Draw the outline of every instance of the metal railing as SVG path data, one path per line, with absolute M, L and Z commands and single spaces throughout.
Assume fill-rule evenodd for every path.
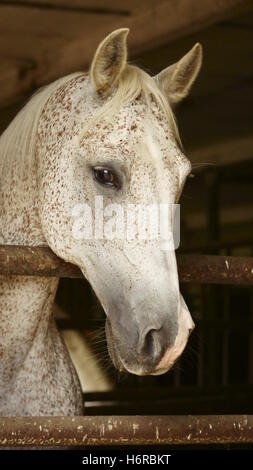
M 110 416 L 48 417 L 16 417 L 0 418 L 0 446 L 76 446 L 99 445 L 141 445 L 189 444 L 253 443 L 253 415 L 203 415 L 197 416 L 181 415 L 171 416 Z M 241 257 L 206 255 L 181 255 L 177 256 L 179 276 L 181 282 L 186 282 L 248 285 L 253 284 L 253 257 Z M 78 268 L 60 259 L 47 247 L 30 247 L 5 245 L 0 247 L 0 274 L 9 275 L 38 276 L 48 276 L 82 278 L 82 274 Z
M 0 446 L 7 446 L 97 446 L 104 445 L 108 446 L 141 445 L 192 444 L 253 443 L 253 416 L 243 415 L 175 416 L 100 416 L 56 417 L 26 417 L 0 418 Z
M 253 284 L 253 257 L 244 257 L 205 255 L 179 254 L 177 258 L 179 277 L 181 282 L 211 283 L 224 284 L 233 284 L 248 285 Z M 76 278 L 84 278 L 78 267 L 66 262 L 59 258 L 47 247 L 34 247 L 3 245 L 0 248 L 0 274 L 32 276 L 50 276 Z

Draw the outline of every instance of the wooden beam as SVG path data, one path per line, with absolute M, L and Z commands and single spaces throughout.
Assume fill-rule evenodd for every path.
M 243 284 L 248 285 L 253 284 L 253 258 L 233 257 L 206 255 L 187 255 L 179 254 L 177 258 L 180 282 L 214 283 L 231 284 Z M 31 247 L 2 245 L 0 248 L 0 274 L 10 275 L 41 276 L 83 278 L 82 274 L 78 267 L 64 261 L 56 256 L 48 247 Z
M 33 86 L 32 79 L 33 81 L 33 74 L 32 72 L 33 66 L 31 62 L 28 62 L 16 60 L 0 59 L 0 99 L 1 107 L 7 106 L 13 99 L 13 93 L 15 93 L 16 99 L 25 92 L 23 91 L 30 88 Z
M 15 101 L 18 88 L 19 96 L 22 88 L 24 95 L 33 89 L 48 83 L 59 77 L 71 72 L 81 70 L 86 70 L 89 66 L 96 47 L 106 34 L 119 27 L 129 27 L 131 31 L 129 42 L 130 56 L 134 57 L 141 52 L 162 45 L 193 32 L 204 28 L 232 15 L 237 8 L 248 4 L 248 0 L 205 0 L 201 1 L 195 0 L 173 0 L 165 2 L 157 2 L 153 8 L 148 8 L 146 12 L 141 9 L 141 14 L 137 14 L 131 17 L 126 16 L 123 20 L 122 15 L 106 16 L 106 21 L 100 22 L 99 27 L 92 29 L 92 35 L 89 28 L 87 33 L 87 12 L 83 18 L 83 30 L 74 37 L 67 37 L 59 46 L 56 51 L 54 47 L 45 54 L 38 54 L 36 68 L 26 72 L 26 79 L 16 87 L 14 86 L 12 90 L 8 89 L 8 99 L 10 103 Z M 1 12 L 7 7 L 0 5 Z
M 54 10 L 61 11 L 74 11 L 82 13 L 90 13 L 104 15 L 110 15 L 115 14 L 117 15 L 128 16 L 130 13 L 128 5 L 126 4 L 124 9 L 124 1 L 122 6 L 119 2 L 112 2 L 96 1 L 92 0 L 88 1 L 82 0 L 10 0 L 1 0 L 1 4 L 5 5 L 10 5 L 14 6 L 18 8 L 28 7 L 32 9 L 37 9 L 46 10 L 49 12 Z
M 129 40 L 130 48 L 132 45 L 134 55 L 144 51 L 150 49 L 169 43 L 180 37 L 183 37 L 212 25 L 234 15 L 239 7 L 246 6 L 249 0 L 201 0 L 169 0 L 171 1 L 162 2 L 152 9 L 148 10 L 145 14 L 141 14 L 135 19 L 134 17 L 128 26 L 133 30 Z
M 219 0 L 221 1 L 205 0 L 201 1 L 195 0 L 171 0 L 168 2 L 159 2 L 156 6 L 137 16 L 129 19 L 120 20 L 117 25 L 115 23 L 110 27 L 113 29 L 120 27 L 129 27 L 131 31 L 128 41 L 130 54 L 133 57 L 148 49 L 157 47 L 204 28 L 233 15 L 234 9 L 247 4 L 249 0 Z M 85 33 L 67 44 L 60 50 L 57 58 L 53 58 L 52 62 L 48 62 L 45 67 L 40 69 L 36 79 L 39 84 L 48 82 L 64 74 L 81 69 L 79 67 L 88 68 L 92 57 L 97 45 L 108 32 L 108 24 L 104 30 L 100 30 L 91 37 L 87 38 Z

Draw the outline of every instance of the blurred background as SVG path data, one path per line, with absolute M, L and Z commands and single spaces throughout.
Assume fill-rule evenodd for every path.
M 187 182 L 181 200 L 181 241 L 179 252 L 253 256 L 253 4 L 250 0 L 138 0 L 33 0 L 13 1 L 0 1 L 0 133 L 4 130 L 29 97 L 38 88 L 72 71 L 87 70 L 98 43 L 111 31 L 120 27 L 130 27 L 129 44 L 129 60 L 143 68 L 152 75 L 179 59 L 197 42 L 201 42 L 204 50 L 203 68 L 191 94 L 175 110 L 185 151 L 192 163 L 194 177 Z M 87 414 L 104 414 L 253 413 L 253 289 L 248 287 L 195 284 L 182 284 L 181 289 L 197 326 L 180 361 L 168 374 L 158 377 L 137 377 L 119 373 L 112 366 L 107 354 L 104 333 L 104 313 L 88 284 L 80 280 L 61 279 L 55 305 L 55 315 L 79 374 L 85 396 Z

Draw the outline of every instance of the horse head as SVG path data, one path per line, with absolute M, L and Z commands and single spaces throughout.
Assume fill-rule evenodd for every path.
M 56 90 L 48 100 L 40 117 L 36 148 L 38 163 L 39 209 L 42 228 L 47 242 L 60 257 L 79 266 L 101 302 L 106 315 L 106 329 L 108 350 L 116 368 L 140 375 L 165 373 L 182 353 L 194 324 L 187 307 L 180 293 L 175 253 L 175 249 L 167 249 L 161 237 L 145 237 L 143 223 L 130 225 L 138 208 L 145 207 L 159 208 L 166 203 L 172 206 L 178 202 L 185 181 L 191 170 L 190 162 L 184 154 L 173 115 L 172 106 L 187 95 L 200 69 L 202 53 L 201 47 L 198 43 L 180 60 L 153 77 L 127 62 L 127 29 L 120 29 L 112 33 L 101 42 L 94 56 L 89 74 L 77 74 Z M 166 222 L 171 232 L 173 228 L 173 213 Z

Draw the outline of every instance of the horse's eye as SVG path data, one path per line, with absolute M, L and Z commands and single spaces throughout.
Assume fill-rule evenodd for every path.
M 116 174 L 111 170 L 107 168 L 103 167 L 94 167 L 93 170 L 93 174 L 95 179 L 102 185 L 109 187 L 118 188 L 120 187 L 120 183 L 118 178 Z

